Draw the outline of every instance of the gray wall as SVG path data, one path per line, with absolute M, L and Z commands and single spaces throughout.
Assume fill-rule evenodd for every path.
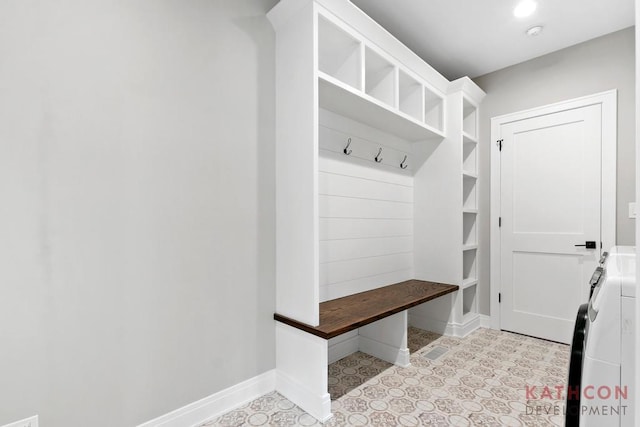
M 635 245 L 635 220 L 628 219 L 628 203 L 635 200 L 635 52 L 634 31 L 633 27 L 473 79 L 487 94 L 481 108 L 479 166 L 480 192 L 479 196 L 481 213 L 479 235 L 482 250 L 479 264 L 480 312 L 489 314 L 490 240 L 489 214 L 490 210 L 490 119 L 496 116 L 613 89 L 618 89 L 618 113 L 617 244 Z
M 43 427 L 133 426 L 274 368 L 274 221 L 274 33 L 264 14 L 276 0 L 140 0 L 57 1 L 7 0 L 0 4 L 0 425 L 38 413 Z

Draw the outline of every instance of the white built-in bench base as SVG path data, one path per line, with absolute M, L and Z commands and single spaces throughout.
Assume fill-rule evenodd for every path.
M 328 390 L 328 364 L 357 351 L 361 351 L 398 366 L 405 367 L 410 366 L 410 355 L 407 341 L 408 319 L 408 309 L 456 291 L 458 286 L 412 280 L 320 304 L 320 325 L 313 327 L 283 316 L 276 314 L 276 347 L 277 391 L 317 419 L 324 422 L 331 417 L 331 402 Z

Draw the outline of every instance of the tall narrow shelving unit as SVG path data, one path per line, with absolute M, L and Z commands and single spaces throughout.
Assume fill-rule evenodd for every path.
M 462 258 L 461 299 L 461 319 L 463 324 L 479 323 L 478 316 L 478 253 L 479 249 L 478 242 L 478 147 L 479 141 L 478 137 L 479 117 L 478 107 L 485 94 L 464 78 L 451 84 L 460 91 L 462 108 L 462 151 L 461 165 L 462 177 Z

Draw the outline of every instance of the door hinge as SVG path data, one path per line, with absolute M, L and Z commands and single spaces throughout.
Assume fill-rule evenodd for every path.
M 499 217 L 499 227 L 501 227 L 501 217 Z
M 502 147 L 503 139 L 498 139 L 500 140 L 497 140 L 496 144 L 499 149 L 500 152 L 502 149 Z
M 498 295 L 499 299 L 498 297 L 498 302 L 501 303 L 501 293 L 499 293 Z

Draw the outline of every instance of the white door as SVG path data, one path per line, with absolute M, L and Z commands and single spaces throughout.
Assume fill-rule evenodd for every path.
M 502 329 L 570 344 L 577 307 L 588 300 L 589 292 L 588 282 L 600 256 L 601 250 L 601 190 L 602 105 L 596 104 L 504 123 L 499 127 L 502 144 L 500 155 L 500 301 L 500 325 Z M 595 242 L 595 248 L 581 247 L 587 242 Z

